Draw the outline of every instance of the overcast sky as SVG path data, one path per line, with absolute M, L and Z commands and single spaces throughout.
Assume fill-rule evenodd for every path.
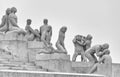
M 16 7 L 18 11 L 17 11 L 16 15 L 18 16 L 18 25 L 22 28 L 24 28 L 26 24 L 26 19 L 30 18 L 31 20 L 32 18 L 32 28 L 38 28 L 42 25 L 42 21 L 45 17 L 46 18 L 49 20 L 49 25 L 51 25 L 53 29 L 53 33 L 52 40 L 53 45 L 55 48 L 55 43 L 57 40 L 58 36 L 58 32 L 61 26 L 67 26 L 68 29 L 66 33 L 65 44 L 66 48 L 71 56 L 72 57 L 74 50 L 74 46 L 72 42 L 72 38 L 73 39 L 75 35 L 80 34 L 85 36 L 88 34 L 89 34 L 93 35 L 92 46 L 96 44 L 98 44 L 109 43 L 110 45 L 111 57 L 112 55 L 113 62 L 117 63 L 119 62 L 120 64 L 120 0 L 0 0 L 0 20 L 5 13 L 5 10 L 9 7 Z M 79 56 L 77 59 L 79 60 Z

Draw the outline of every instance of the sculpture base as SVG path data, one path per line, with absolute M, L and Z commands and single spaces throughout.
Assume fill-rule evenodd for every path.
M 68 73 L 54 72 L 47 72 L 33 71 L 29 71 L 15 70 L 0 70 L 0 77 L 105 77 L 103 75 L 91 74 L 82 74 L 72 73 Z
M 70 59 L 70 55 L 63 54 L 59 54 L 55 53 L 56 54 L 42 54 L 44 55 L 41 54 L 37 55 L 36 58 L 35 64 L 38 66 L 42 66 L 42 67 L 47 69 L 51 71 L 52 71 L 56 72 L 54 71 L 59 72 L 73 72 L 72 69 Z

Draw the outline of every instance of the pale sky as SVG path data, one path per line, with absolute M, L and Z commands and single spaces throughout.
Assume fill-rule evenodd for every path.
M 31 20 L 32 18 L 32 28 L 38 28 L 42 25 L 42 21 L 45 17 L 46 18 L 49 20 L 49 25 L 51 25 L 53 29 L 53 33 L 52 40 L 53 45 L 55 48 L 55 42 L 56 42 L 58 37 L 58 33 L 59 29 L 63 26 L 67 26 L 68 29 L 66 33 L 65 44 L 66 48 L 68 52 L 71 56 L 72 57 L 74 50 L 74 46 L 72 42 L 72 38 L 73 39 L 75 35 L 80 34 L 86 36 L 87 34 L 91 34 L 93 36 L 92 45 L 92 46 L 98 44 L 109 43 L 110 45 L 110 49 L 112 58 L 114 63 L 120 63 L 120 50 L 119 52 L 120 44 L 119 46 L 120 40 L 120 35 L 119 37 L 120 29 L 120 0 L 0 0 L 0 20 L 5 13 L 5 11 L 8 7 L 10 8 L 14 6 L 18 10 L 16 14 L 18 17 L 18 25 L 22 28 L 24 28 L 26 24 L 26 19 L 30 18 Z M 79 57 L 76 59 L 79 60 Z

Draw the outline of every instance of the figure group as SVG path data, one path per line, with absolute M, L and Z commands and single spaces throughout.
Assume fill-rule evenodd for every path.
M 23 32 L 21 31 L 25 32 L 20 28 L 19 27 L 17 24 L 17 16 L 15 14 L 17 11 L 18 10 L 14 7 L 11 8 L 7 8 L 6 13 L 2 18 L 2 21 L 0 25 L 0 31 L 6 33 L 6 32 L 15 30 L 19 32 Z
M 14 31 L 18 33 L 18 34 L 22 34 L 23 35 L 25 40 L 28 41 L 39 41 L 44 43 L 46 47 L 52 47 L 51 39 L 52 37 L 52 26 L 50 25 L 48 25 L 48 19 L 44 19 L 43 21 L 43 25 L 42 26 L 41 25 L 39 30 L 37 29 L 33 29 L 31 26 L 32 21 L 31 19 L 27 19 L 26 22 L 25 30 L 21 29 L 17 24 L 17 16 L 15 15 L 17 11 L 18 10 L 15 7 L 9 8 L 6 10 L 6 14 L 2 17 L 2 21 L 0 25 L 0 32 L 7 33 L 13 31 L 14 33 Z M 84 62 L 88 62 L 88 61 L 92 63 L 97 63 L 100 61 L 96 59 L 98 58 L 96 57 L 100 58 L 103 58 L 104 55 L 110 55 L 105 53 L 108 53 L 109 49 L 109 45 L 107 43 L 100 45 L 96 45 L 91 47 L 92 39 L 93 37 L 89 34 L 86 36 L 80 35 L 76 35 L 73 40 L 73 42 L 75 49 L 72 59 L 72 61 L 76 62 L 76 57 L 79 55 L 81 55 L 81 61 Z M 68 54 L 67 53 L 67 51 L 64 44 L 65 36 L 66 30 L 67 32 L 67 28 L 68 27 L 64 26 L 60 28 L 57 43 L 56 41 L 56 46 L 57 50 L 55 50 L 55 52 L 60 53 Z M 102 62 L 104 62 L 103 60 Z
M 17 11 L 18 10 L 14 7 L 11 8 L 9 8 L 6 10 L 6 14 L 2 17 L 2 21 L 0 25 L 0 32 L 5 33 L 5 34 L 11 32 L 11 31 L 13 32 L 17 32 L 19 36 L 21 33 L 22 35 L 24 40 L 29 41 L 39 41 L 44 43 L 46 47 L 53 47 L 50 45 L 52 45 L 51 41 L 52 33 L 52 28 L 49 24 L 48 26 L 48 19 L 44 19 L 43 22 L 43 24 L 38 31 L 38 29 L 33 29 L 31 26 L 32 21 L 31 19 L 27 19 L 26 22 L 25 30 L 20 28 L 17 24 L 17 16 L 15 14 Z M 67 51 L 64 44 L 65 34 L 66 30 L 67 32 L 67 27 L 63 26 L 62 28 L 61 26 L 61 30 L 60 28 L 58 39 L 56 43 L 57 50 L 54 50 L 58 53 L 62 53 L 67 54 Z
M 76 57 L 79 55 L 81 55 L 81 62 L 89 62 L 93 64 L 94 65 L 90 71 L 88 72 L 91 73 L 95 72 L 96 68 L 97 68 L 98 64 L 111 64 L 112 62 L 111 55 L 110 57 L 109 53 L 110 55 L 109 44 L 105 43 L 100 45 L 101 44 L 97 45 L 91 46 L 92 41 L 92 37 L 89 33 L 86 37 L 82 35 L 76 35 L 73 40 L 73 43 L 75 47 L 75 50 L 73 55 L 72 60 L 74 63 L 76 61 Z
M 75 51 L 73 55 L 72 60 L 73 61 L 75 62 L 76 61 L 76 57 L 79 55 L 81 55 L 81 61 L 86 62 L 87 60 L 85 56 L 85 51 L 91 47 L 92 37 L 89 33 L 86 37 L 82 35 L 76 35 L 73 40 L 73 43 L 75 47 Z

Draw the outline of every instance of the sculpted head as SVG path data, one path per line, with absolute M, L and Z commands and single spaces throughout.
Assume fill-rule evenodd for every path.
M 104 43 L 102 46 L 103 49 L 108 49 L 109 48 L 109 44 L 108 43 Z
M 86 38 L 86 39 L 91 40 L 93 38 L 92 35 L 88 34 Z
M 31 19 L 27 19 L 27 25 L 31 25 L 32 20 Z
M 6 13 L 8 16 L 11 12 L 11 9 L 9 8 L 6 9 Z
M 108 49 L 103 50 L 106 52 L 104 53 L 109 55 L 110 54 L 110 50 Z
M 59 30 L 62 31 L 64 34 L 67 30 L 67 28 L 68 27 L 64 26 Z
M 16 13 L 17 11 L 18 10 L 14 7 L 12 7 L 11 10 L 12 13 Z
M 43 22 L 46 26 L 48 23 L 48 19 L 44 19 Z
M 76 35 L 75 37 L 77 41 L 78 39 L 78 41 L 82 39 L 82 35 Z

